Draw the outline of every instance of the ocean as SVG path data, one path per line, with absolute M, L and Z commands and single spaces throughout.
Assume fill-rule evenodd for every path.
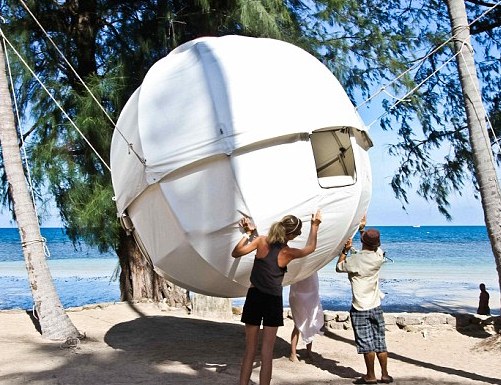
M 478 304 L 480 282 L 485 284 L 490 295 L 490 306 L 493 314 L 499 314 L 500 304 L 498 277 L 495 262 L 485 226 L 383 226 L 377 227 L 380 231 L 382 247 L 389 259 L 383 266 L 381 272 L 381 289 L 385 294 L 382 304 L 385 311 L 400 312 L 429 312 L 433 311 L 454 312 L 475 312 Z M 335 260 L 319 271 L 320 289 L 322 302 L 324 309 L 349 309 L 351 294 L 347 275 L 335 273 Z M 361 245 L 357 236 L 354 240 L 354 245 Z
M 118 266 L 118 259 L 114 253 L 101 254 L 99 251 L 84 244 L 73 245 L 62 228 L 42 228 L 41 232 L 46 241 L 48 253 L 47 260 L 55 286 L 64 307 L 73 307 L 96 303 L 119 301 L 120 297 L 119 281 L 114 278 L 114 273 Z M 33 305 L 18 229 L 14 228 L 0 228 L 0 309 L 32 309 Z
M 389 260 L 383 266 L 381 274 L 381 288 L 385 295 L 382 304 L 386 312 L 475 312 L 478 304 L 479 284 L 484 282 L 490 294 L 490 305 L 492 313 L 498 315 L 500 306 L 497 272 L 485 226 L 380 226 L 382 246 Z M 118 266 L 117 257 L 112 253 L 100 254 L 97 250 L 82 244 L 74 246 L 60 228 L 41 228 L 42 235 L 47 241 L 49 255 L 47 259 L 55 285 L 64 307 L 72 307 L 104 302 L 116 302 L 120 299 L 119 284 L 115 276 Z M 0 228 L 0 309 L 31 309 L 33 304 L 17 228 Z M 349 282 L 345 274 L 335 273 L 335 259 L 319 271 L 320 291 L 323 310 L 349 310 L 351 295 Z M 284 287 L 284 305 L 288 307 L 288 287 Z M 234 305 L 242 305 L 243 298 L 233 299 Z M 354 240 L 354 246 L 359 247 L 358 235 Z

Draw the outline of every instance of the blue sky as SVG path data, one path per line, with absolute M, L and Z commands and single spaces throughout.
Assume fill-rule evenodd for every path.
M 450 212 L 453 218 L 452 222 L 447 221 L 444 216 L 439 213 L 435 205 L 426 201 L 413 192 L 409 192 L 409 203 L 404 211 L 399 200 L 395 198 L 390 185 L 392 175 L 398 166 L 397 160 L 387 155 L 386 148 L 389 142 L 384 140 L 389 136 L 376 132 L 381 129 L 375 127 L 370 133 L 374 143 L 374 147 L 368 151 L 371 161 L 373 184 L 372 200 L 368 212 L 368 224 L 379 225 L 484 225 L 483 211 L 480 200 L 475 199 L 473 195 L 473 186 L 469 185 L 465 186 L 462 197 L 457 193 L 451 195 L 450 204 Z

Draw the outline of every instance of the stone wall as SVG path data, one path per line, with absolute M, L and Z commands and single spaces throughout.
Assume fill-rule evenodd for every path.
M 480 332 L 486 332 L 493 335 L 501 332 L 501 317 L 497 316 L 485 316 L 468 313 L 449 314 L 445 313 L 384 313 L 386 328 L 390 330 L 394 328 L 402 329 L 411 332 L 422 332 L 428 329 L 447 328 L 463 331 Z M 351 324 L 349 312 L 344 311 L 324 311 L 324 317 L 325 327 L 330 330 L 351 329 Z M 285 309 L 286 316 L 292 319 L 290 309 Z

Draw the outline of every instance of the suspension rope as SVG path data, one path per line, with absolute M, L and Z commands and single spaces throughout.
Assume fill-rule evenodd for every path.
M 399 104 L 404 101 L 406 101 L 408 97 L 412 94 L 418 89 L 432 77 L 444 67 L 458 56 L 460 52 L 457 52 L 446 61 L 422 81 L 408 92 L 401 98 L 396 99 L 398 100 L 388 109 L 390 110 L 394 108 Z M 381 118 L 387 114 L 387 112 L 385 112 L 371 122 L 368 126 L 369 128 Z
M 101 103 L 90 89 L 85 82 L 80 76 L 76 70 L 68 60 L 52 39 L 44 28 L 39 21 L 31 11 L 27 4 L 23 0 L 19 0 L 22 5 L 33 19 L 53 46 L 57 51 L 62 58 L 92 98 L 98 105 L 120 136 L 125 140 L 130 151 L 132 151 L 141 163 L 146 164 L 145 159 L 140 156 L 134 149 L 132 143 L 128 141 L 124 134 L 117 127 L 115 123 Z M 79 130 L 78 132 L 83 136 L 83 135 Z
M 17 100 L 14 96 L 13 100 L 15 114 L 19 129 L 21 144 L 21 151 L 23 155 L 22 157 L 24 162 L 27 175 L 26 177 L 35 213 L 38 213 L 38 209 L 36 204 L 36 200 L 34 194 L 33 182 L 32 179 L 26 149 L 26 144 L 24 140 L 24 136 L 21 130 L 21 122 Z M 2 39 L 2 43 L 6 61 L 11 91 L 13 96 L 15 92 L 14 82 L 12 76 L 12 72 L 10 60 L 8 51 L 5 43 L 5 39 Z M 48 258 L 50 257 L 50 252 L 48 248 L 46 240 L 44 237 L 39 237 L 41 238 L 22 242 L 22 247 L 24 248 L 32 244 L 38 243 L 42 243 L 43 248 L 45 256 Z M 40 223 L 37 215 L 38 228 L 40 228 Z
M 61 111 L 71 124 L 77 131 L 105 166 L 111 173 L 111 169 L 110 167 L 95 148 L 81 131 L 72 119 L 66 112 L 60 104 L 45 86 L 40 79 L 36 74 L 29 66 L 5 35 L 0 27 L 0 33 L 3 38 L 8 43 L 11 48 L 16 54 L 21 61 L 26 67 L 32 75 L 38 82 L 47 94 Z
M 42 246 L 44 251 L 44 255 L 48 258 L 50 258 L 50 251 L 48 247 L 46 238 L 44 237 L 39 238 L 41 239 L 35 239 L 21 242 L 22 249 L 30 245 L 32 245 L 38 243 L 42 243 Z M 38 223 L 38 227 L 40 228 L 40 223 Z
M 415 87 L 411 92 L 406 94 L 403 98 L 399 98 L 389 94 L 385 89 L 390 86 L 399 80 L 403 76 L 411 71 L 416 69 L 422 65 L 426 60 L 437 52 L 443 47 L 456 38 L 458 34 L 462 32 L 464 29 L 469 28 L 473 24 L 486 15 L 491 12 L 498 6 L 501 4 L 501 0 L 497 0 L 499 1 L 491 7 L 485 11 L 471 22 L 467 26 L 460 29 L 453 35 L 422 58 L 413 66 L 412 66 L 389 82 L 388 84 L 382 86 L 381 88 L 368 98 L 358 105 L 356 106 L 356 110 L 363 106 L 369 102 L 378 95 L 383 92 L 387 93 L 391 98 L 397 99 L 397 103 L 391 106 L 390 109 L 394 107 L 406 99 L 405 98 L 420 87 Z M 368 127 L 370 127 L 377 121 L 387 114 L 387 112 L 385 112 L 372 122 Z M 427 80 L 431 77 L 429 76 L 425 79 Z M 425 82 L 421 82 L 419 86 L 420 86 Z M 434 74 L 438 71 L 434 71 L 433 75 Z M 457 53 L 453 56 L 456 57 Z M 444 64 L 440 67 L 443 68 Z M 450 61 L 450 58 L 446 63 Z
M 452 37 L 435 48 L 433 50 L 418 61 L 412 66 L 389 82 L 388 84 L 384 85 L 377 91 L 372 95 L 354 108 L 357 110 L 369 102 L 381 93 L 384 92 L 391 96 L 393 98 L 398 100 L 405 99 L 403 98 L 399 98 L 389 94 L 386 90 L 386 88 L 397 82 L 401 78 L 406 74 L 419 67 L 424 63 L 426 59 L 427 59 L 433 55 L 452 40 Z
M 23 0 L 19 0 L 20 2 L 33 19 L 43 32 L 47 38 L 49 40 L 60 55 L 81 83 L 93 99 L 100 107 L 103 112 L 110 122 L 111 122 L 114 127 L 116 124 L 102 105 L 98 100 L 90 89 L 71 64 L 64 55 L 54 42 L 52 38 L 48 34 L 47 32 L 40 23 Z

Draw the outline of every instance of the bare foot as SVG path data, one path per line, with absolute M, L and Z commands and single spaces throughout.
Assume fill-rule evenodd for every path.
M 289 356 L 289 360 L 293 362 L 299 362 L 299 360 L 296 354 L 292 354 Z

